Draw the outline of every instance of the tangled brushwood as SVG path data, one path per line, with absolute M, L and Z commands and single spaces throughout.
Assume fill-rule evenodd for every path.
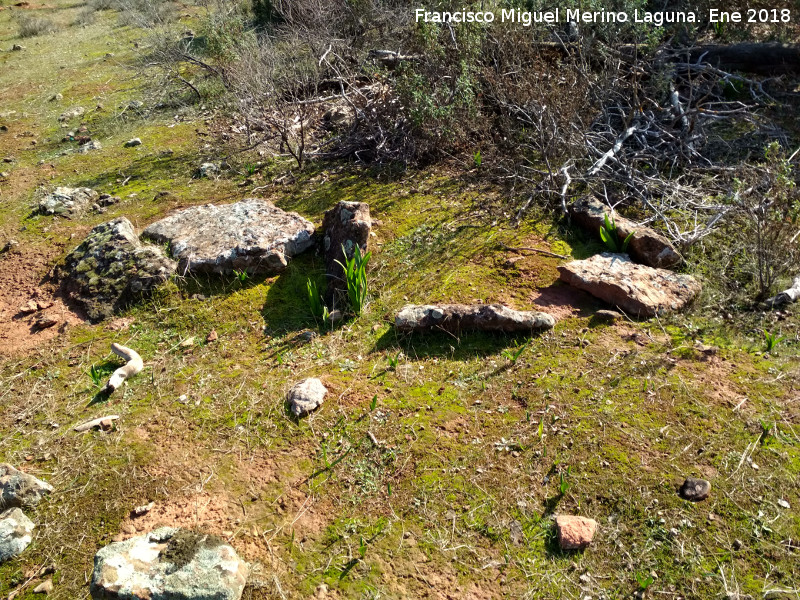
M 776 41 L 797 39 L 797 24 L 778 23 L 763 31 L 733 31 L 707 24 L 675 24 L 659 28 L 638 24 L 535 24 L 528 28 L 504 24 L 414 22 L 405 3 L 394 0 L 318 0 L 207 1 L 204 25 L 191 32 L 166 19 L 158 25 L 143 62 L 150 74 L 161 73 L 157 88 L 172 101 L 212 103 L 220 108 L 215 131 L 233 158 L 243 151 L 290 158 L 297 169 L 310 160 L 347 159 L 363 163 L 422 164 L 445 159 L 505 186 L 509 193 L 488 208 L 518 222 L 533 209 L 549 208 L 566 214 L 568 204 L 581 197 L 594 195 L 627 217 L 662 231 L 698 269 L 722 275 L 721 295 L 742 302 L 766 298 L 783 279 L 797 252 L 795 213 L 799 135 L 793 123 L 799 107 L 800 46 Z M 620 10 L 664 9 L 644 0 L 621 0 Z M 511 8 L 537 9 L 542 2 L 509 1 Z M 565 0 L 565 9 L 581 4 L 576 0 Z

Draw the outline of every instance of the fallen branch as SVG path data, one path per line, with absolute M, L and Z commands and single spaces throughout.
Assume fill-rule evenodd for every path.
M 143 361 L 139 354 L 133 350 L 116 343 L 112 343 L 111 348 L 112 352 L 127 361 L 125 365 L 115 370 L 108 382 L 101 392 L 111 394 L 122 385 L 125 380 L 141 372 L 143 368 Z
M 511 247 L 499 241 L 500 246 L 506 250 L 520 254 L 524 251 L 536 252 L 544 255 L 562 259 L 567 260 L 571 258 L 571 257 L 559 254 L 549 251 L 533 247 Z

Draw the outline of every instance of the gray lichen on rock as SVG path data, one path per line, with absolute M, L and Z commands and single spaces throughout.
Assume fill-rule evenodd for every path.
M 175 262 L 166 257 L 160 247 L 143 244 L 135 234 L 133 226 L 128 219 L 121 217 L 95 227 L 81 244 L 70 253 L 56 271 L 56 276 L 71 299 L 80 304 L 91 320 L 98 321 L 107 318 L 128 305 L 148 296 L 158 284 L 165 282 L 176 270 Z
M 96 554 L 91 584 L 91 596 L 96 599 L 104 598 L 125 599 L 148 598 L 152 600 L 237 600 L 241 597 L 249 572 L 247 564 L 241 560 L 232 547 L 217 537 L 194 531 L 164 527 L 150 533 L 106 546 Z

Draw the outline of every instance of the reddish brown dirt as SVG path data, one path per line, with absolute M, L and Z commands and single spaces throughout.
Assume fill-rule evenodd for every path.
M 571 317 L 586 317 L 592 315 L 591 307 L 594 302 L 592 298 L 586 293 L 559 282 L 557 282 L 549 286 L 538 290 L 532 295 L 532 302 L 543 311 L 553 316 L 559 321 Z
M 50 268 L 52 257 L 43 254 L 38 250 L 31 251 L 19 246 L 0 255 L 0 356 L 14 356 L 27 353 L 40 344 L 56 337 L 65 331 L 68 327 L 82 322 L 83 318 L 66 305 L 53 284 L 41 282 Z M 21 310 L 30 300 L 42 307 L 48 307 L 27 315 Z M 42 328 L 36 324 L 43 318 L 57 322 L 53 325 Z M 60 248 L 50 248 L 49 251 L 54 255 L 59 252 Z

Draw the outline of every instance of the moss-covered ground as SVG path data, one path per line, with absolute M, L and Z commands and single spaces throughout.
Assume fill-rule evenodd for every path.
M 392 326 L 394 312 L 408 301 L 501 301 L 517 308 L 531 308 L 545 288 L 558 291 L 556 258 L 533 254 L 515 262 L 504 246 L 533 246 L 582 258 L 597 250 L 596 242 L 571 233 L 547 214 L 534 214 L 516 228 L 483 210 L 486 198 L 500 193 L 460 173 L 435 169 L 401 173 L 337 164 L 313 164 L 287 184 L 282 164 L 208 180 L 194 177 L 201 161 L 220 158 L 206 144 L 207 116 L 201 108 L 154 109 L 143 80 L 131 68 L 142 31 L 120 24 L 114 11 L 99 12 L 91 25 L 74 25 L 84 3 L 56 0 L 48 8 L 0 10 L 0 116 L 0 154 L 14 157 L 0 186 L 0 231 L 20 241 L 20 253 L 45 253 L 51 267 L 97 223 L 125 214 L 139 228 L 179 206 L 245 198 L 253 187 L 284 209 L 297 211 L 319 225 L 324 211 L 343 199 L 369 202 L 376 224 L 370 272 L 371 298 L 364 315 L 331 331 L 319 331 L 306 305 L 306 279 L 323 277 L 320 255 L 300 255 L 280 277 L 179 278 L 162 287 L 153 299 L 102 325 L 76 325 L 26 354 L 11 354 L 0 361 L 0 458 L 48 480 L 57 490 L 29 514 L 38 525 L 34 544 L 20 557 L 0 566 L 0 597 L 30 598 L 42 567 L 54 567 L 54 599 L 86 598 L 94 553 L 120 533 L 136 531 L 133 508 L 155 501 L 151 519 L 207 529 L 225 538 L 253 565 L 248 598 L 385 598 L 627 598 L 640 591 L 653 598 L 798 598 L 800 586 L 800 424 L 797 313 L 751 317 L 746 328 L 707 316 L 702 298 L 689 313 L 657 320 L 597 326 L 590 316 L 603 305 L 579 294 L 554 330 L 532 338 L 485 334 L 399 335 Z M 71 220 L 31 215 L 38 187 L 87 185 L 123 198 L 106 212 Z M 108 349 L 113 340 L 135 348 L 145 360 L 145 370 L 107 400 L 97 402 L 90 366 L 112 370 L 118 363 Z M 583 514 L 599 521 L 597 540 L 583 553 L 559 551 L 552 521 L 557 513 Z M 283 396 L 293 382 L 318 375 L 331 391 L 322 409 L 297 423 L 287 416 Z M 37 11 L 61 23 L 56 32 L 20 41 L 13 16 L 22 10 Z M 685 503 L 675 492 L 686 475 L 711 480 L 712 496 L 700 504 Z M 63 136 L 83 122 L 104 149 L 80 155 Z M 121 415 L 114 431 L 76 434 L 72 425 L 106 414 Z M 774 353 L 763 353 L 762 328 L 785 336 Z M 56 118 L 71 106 L 85 106 L 87 115 L 62 127 Z M 142 147 L 123 148 L 130 137 L 141 137 Z M 17 42 L 24 51 L 5 52 Z

